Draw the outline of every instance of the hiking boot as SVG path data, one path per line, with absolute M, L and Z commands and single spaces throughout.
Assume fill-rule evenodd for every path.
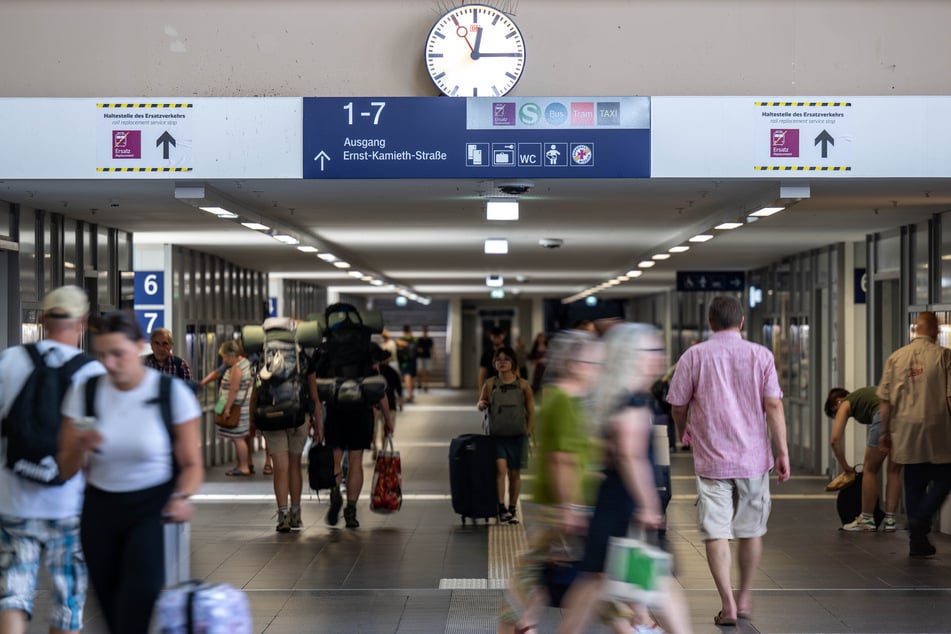
M 893 517 L 886 517 L 884 520 L 882 525 L 883 531 L 887 533 L 894 532 L 897 530 L 897 520 Z
M 331 526 L 335 526 L 338 524 L 340 511 L 343 505 L 343 498 L 338 488 L 332 488 L 330 494 L 330 505 L 326 517 L 327 524 Z
M 291 529 L 302 529 L 301 509 L 291 509 L 288 514 L 288 522 Z
M 356 508 L 352 506 L 349 506 L 344 509 L 344 516 L 346 528 L 354 529 L 359 527 L 360 525 L 356 518 Z
M 287 533 L 291 531 L 291 526 L 289 520 L 288 513 L 279 511 L 277 525 L 275 531 L 283 533 Z
M 873 517 L 867 519 L 860 515 L 851 522 L 842 526 L 842 531 L 857 532 L 873 532 L 878 530 Z

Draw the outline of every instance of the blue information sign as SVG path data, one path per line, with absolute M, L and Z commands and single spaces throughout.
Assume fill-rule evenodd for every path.
M 135 309 L 134 314 L 137 322 L 145 335 L 150 335 L 156 328 L 165 328 L 164 319 L 164 309 Z
M 709 291 L 742 292 L 745 287 L 745 273 L 741 271 L 678 271 L 676 275 L 676 282 L 677 290 L 683 292 L 700 292 Z
M 148 306 L 159 305 L 164 305 L 164 272 L 160 271 L 135 271 L 134 276 L 134 304 L 137 306 L 141 305 Z
M 303 105 L 303 176 L 309 179 L 398 178 L 650 178 L 650 102 L 648 97 L 449 98 L 445 97 L 350 97 L 346 98 L 305 98 Z

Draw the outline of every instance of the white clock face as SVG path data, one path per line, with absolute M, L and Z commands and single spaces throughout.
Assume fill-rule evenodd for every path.
M 428 71 L 436 86 L 447 96 L 504 96 L 515 86 L 523 71 L 525 60 L 525 47 L 521 33 L 512 20 L 499 10 L 488 6 L 469 4 L 457 8 L 442 16 L 431 29 L 426 42 L 425 56 Z

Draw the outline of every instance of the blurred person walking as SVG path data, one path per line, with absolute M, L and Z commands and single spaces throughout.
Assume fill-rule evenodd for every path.
M 663 528 L 664 520 L 649 453 L 652 440 L 651 395 L 648 390 L 654 379 L 662 373 L 665 361 L 662 339 L 654 327 L 643 324 L 619 323 L 609 328 L 604 337 L 605 356 L 601 374 L 593 395 L 594 410 L 593 420 L 602 445 L 604 476 L 599 488 L 593 515 L 588 526 L 580 577 L 569 589 L 564 601 L 564 615 L 559 632 L 575 634 L 584 631 L 604 588 L 604 571 L 610 537 L 626 537 L 632 524 L 647 531 Z M 676 583 L 667 583 L 664 606 L 657 615 L 665 629 L 674 634 L 690 632 L 690 625 L 682 593 Z
M 81 522 L 82 543 L 93 587 L 111 633 L 147 632 L 153 606 L 165 582 L 163 522 L 186 522 L 194 512 L 188 498 L 197 492 L 203 480 L 199 430 L 200 407 L 192 391 L 180 380 L 166 377 L 143 364 L 140 353 L 146 341 L 132 314 L 116 311 L 90 322 L 94 350 L 108 373 L 71 388 L 63 404 L 64 421 L 58 462 L 65 477 L 84 469 L 87 482 Z
M 248 476 L 252 473 L 248 437 L 250 433 L 250 395 L 253 383 L 253 374 L 250 362 L 243 354 L 241 348 L 235 340 L 224 342 L 219 348 L 218 353 L 227 368 L 223 374 L 219 389 L 216 413 L 222 413 L 225 419 L 232 415 L 233 408 L 239 408 L 240 412 L 237 425 L 233 427 L 216 426 L 217 436 L 233 441 L 238 464 L 224 474 L 227 476 Z
M 775 470 L 780 483 L 789 479 L 790 469 L 783 404 L 773 355 L 766 347 L 743 340 L 741 333 L 744 321 L 742 305 L 734 296 L 718 296 L 713 299 L 708 309 L 708 320 L 712 333 L 708 340 L 687 349 L 679 360 L 667 396 L 680 437 L 690 434 L 697 483 L 699 527 L 704 540 L 708 564 L 720 597 L 721 607 L 714 619 L 716 626 L 735 626 L 738 619 L 749 619 L 751 614 L 753 577 L 759 562 L 770 509 L 769 473 L 774 467 L 774 454 L 770 450 L 770 440 L 775 454 Z M 731 584 L 731 539 L 738 539 L 739 588 L 735 598 Z

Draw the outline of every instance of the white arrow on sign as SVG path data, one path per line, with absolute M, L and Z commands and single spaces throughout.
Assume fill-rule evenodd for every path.
M 321 150 L 314 158 L 315 161 L 320 160 L 320 170 L 324 172 L 325 161 L 331 160 L 331 158 L 325 151 Z

